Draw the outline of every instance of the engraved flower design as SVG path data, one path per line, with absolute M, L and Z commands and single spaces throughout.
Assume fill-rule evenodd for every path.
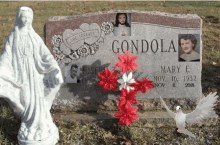
M 54 47 L 53 50 L 54 53 L 59 53 L 61 51 L 56 47 Z
M 93 43 L 90 47 L 89 45 L 90 50 L 90 54 L 95 54 L 95 52 L 99 49 L 99 45 L 98 45 L 94 43 L 94 45 Z
M 79 59 L 79 54 L 78 56 L 77 51 L 73 51 L 68 55 L 72 60 Z
M 94 43 L 93 45 L 92 43 L 92 47 L 93 47 L 95 51 L 98 51 L 99 47 L 100 46 Z
M 81 48 L 80 46 L 78 50 L 78 54 L 83 57 L 85 57 L 89 55 L 90 54 L 90 50 L 88 45 L 85 44 L 81 46 Z
M 62 40 L 62 36 L 60 35 L 54 35 L 52 39 L 52 43 L 53 43 L 55 47 L 60 47 Z
M 103 22 L 101 25 L 101 30 L 104 31 L 105 35 L 109 35 L 112 31 L 113 33 L 113 24 L 110 22 Z
M 55 59 L 58 63 L 59 62 L 66 56 L 63 54 L 62 53 L 59 49 L 60 48 L 55 47 L 54 46 L 53 51 L 55 55 Z

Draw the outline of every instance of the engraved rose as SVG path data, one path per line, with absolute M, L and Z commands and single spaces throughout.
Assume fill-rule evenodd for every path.
M 113 33 L 113 24 L 110 22 L 103 22 L 101 26 L 101 30 L 104 31 L 105 35 L 109 35 L 112 31 Z
M 93 44 L 89 47 L 90 49 L 90 54 L 93 54 L 91 55 L 95 54 L 95 52 L 99 49 L 99 45 L 98 45 L 94 43 L 95 44 Z
M 53 51 L 55 55 L 55 59 L 58 63 L 66 56 L 63 54 L 62 53 L 59 49 L 60 48 L 55 47 L 54 46 Z
M 94 43 L 93 45 L 92 43 L 92 47 L 93 47 L 95 51 L 98 51 L 99 47 L 100 46 Z
M 52 39 L 52 43 L 53 43 L 55 47 L 60 47 L 60 45 L 62 41 L 62 36 L 60 35 L 54 35 Z
M 79 59 L 79 54 L 78 56 L 77 51 L 72 51 L 70 55 L 69 56 L 72 60 Z
M 56 47 L 55 48 L 54 46 L 53 51 L 55 54 L 60 54 L 62 52 Z
M 81 46 L 78 50 L 78 54 L 83 57 L 85 57 L 89 55 L 90 54 L 90 50 L 88 45 L 85 44 Z

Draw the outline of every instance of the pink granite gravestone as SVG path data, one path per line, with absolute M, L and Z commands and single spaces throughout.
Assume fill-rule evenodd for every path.
M 114 11 L 92 13 L 75 16 L 57 16 L 48 18 L 46 25 L 46 45 L 54 55 L 60 66 L 65 81 L 60 90 L 54 103 L 56 105 L 71 106 L 72 110 L 97 110 L 98 106 L 104 101 L 110 99 L 117 99 L 120 94 L 120 91 L 114 93 L 111 91 L 105 92 L 97 85 L 99 80 L 97 73 L 103 71 L 106 66 L 111 70 L 115 69 L 114 65 L 118 60 L 117 55 L 125 53 L 126 50 L 132 55 L 137 55 L 136 63 L 140 66 L 134 76 L 140 80 L 144 77 L 154 81 L 155 88 L 145 94 L 138 93 L 136 97 L 140 99 L 153 98 L 182 98 L 193 99 L 198 98 L 202 95 L 201 82 L 202 56 L 202 43 L 201 39 L 202 27 L 202 19 L 194 14 L 170 14 L 159 12 L 147 12 L 132 10 L 112 10 Z M 126 20 L 122 21 L 118 18 L 124 15 Z

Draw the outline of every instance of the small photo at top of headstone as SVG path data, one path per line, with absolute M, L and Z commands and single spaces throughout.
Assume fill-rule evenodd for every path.
M 116 13 L 115 15 L 114 30 L 114 36 L 131 36 L 131 13 Z
M 179 58 L 179 62 L 199 62 L 200 60 L 200 35 L 198 34 L 179 34 L 178 38 L 179 48 L 179 54 L 178 52 Z

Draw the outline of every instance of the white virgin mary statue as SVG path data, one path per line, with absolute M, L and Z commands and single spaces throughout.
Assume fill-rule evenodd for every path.
M 22 7 L 17 10 L 16 20 L 14 27 L 8 37 L 4 48 L 0 58 L 0 96 L 7 100 L 16 114 L 20 116 L 22 121 L 18 136 L 18 140 L 19 144 L 42 144 L 46 145 L 55 144 L 59 140 L 58 129 L 53 122 L 50 112 L 51 105 L 54 98 L 60 87 L 63 82 L 61 71 L 53 56 L 42 40 L 40 36 L 36 33 L 32 27 L 33 15 L 32 9 L 27 7 Z

